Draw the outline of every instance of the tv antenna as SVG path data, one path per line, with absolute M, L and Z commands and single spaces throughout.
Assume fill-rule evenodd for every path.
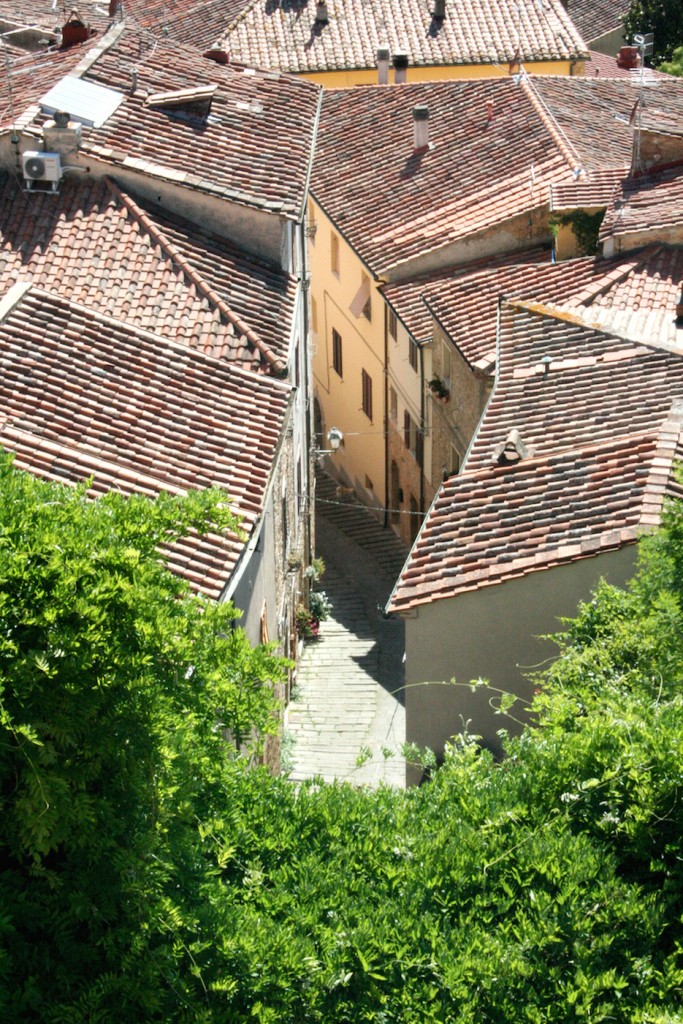
M 653 50 L 654 33 L 634 34 L 633 43 L 638 48 L 640 60 L 639 79 L 639 89 L 635 129 L 633 160 L 633 173 L 638 174 L 642 171 L 641 158 L 641 135 L 642 113 L 644 103 L 645 61 L 645 56 L 652 54 Z

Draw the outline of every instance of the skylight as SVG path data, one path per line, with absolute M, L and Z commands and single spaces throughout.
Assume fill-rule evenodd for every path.
M 53 114 L 59 110 L 68 112 L 71 119 L 91 127 L 100 128 L 118 108 L 124 97 L 123 93 L 71 76 L 66 76 L 38 100 L 44 113 Z

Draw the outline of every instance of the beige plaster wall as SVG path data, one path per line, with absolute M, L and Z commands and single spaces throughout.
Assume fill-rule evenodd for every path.
M 503 728 L 516 733 L 522 726 L 494 712 L 499 689 L 516 694 L 527 701 L 532 697 L 535 684 L 526 677 L 529 672 L 544 665 L 558 653 L 553 643 L 539 637 L 559 630 L 558 617 L 574 615 L 579 601 L 587 599 L 601 577 L 621 586 L 633 573 L 636 545 L 621 550 L 547 570 L 420 607 L 414 617 L 406 617 L 406 740 L 431 748 L 441 757 L 447 740 L 465 729 L 482 737 L 484 744 L 496 751 L 501 750 L 497 731 Z M 469 681 L 480 678 L 488 679 L 491 688 L 470 689 Z M 516 705 L 511 714 L 522 714 L 523 704 Z M 419 781 L 415 771 L 408 781 Z

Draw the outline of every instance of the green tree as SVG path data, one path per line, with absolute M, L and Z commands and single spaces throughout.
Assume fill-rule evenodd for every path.
M 660 69 L 668 74 L 678 77 L 683 77 L 683 45 L 676 47 L 672 54 L 671 61 L 665 61 L 660 64 Z
M 603 585 L 558 637 L 558 659 L 540 679 L 534 726 L 506 744 L 507 757 L 498 763 L 471 736 L 456 737 L 431 782 L 407 792 L 311 782 L 296 787 L 249 764 L 224 742 L 225 729 L 240 738 L 269 722 L 264 682 L 278 670 L 266 651 L 250 652 L 229 625 L 230 611 L 195 602 L 158 562 L 158 545 L 189 528 L 202 529 L 223 514 L 216 496 L 194 496 L 190 504 L 129 502 L 113 497 L 97 504 L 14 473 L 5 465 L 0 481 L 0 628 L 2 832 L 0 887 L 0 1015 L 3 1020 L 73 1024 L 127 1020 L 147 1024 L 579 1024 L 614 1021 L 630 1024 L 681 1024 L 683 999 L 683 514 L 678 504 L 667 510 L 664 530 L 644 545 L 640 571 L 626 591 Z
M 201 859 L 201 825 L 212 812 L 236 751 L 273 726 L 271 681 L 280 678 L 283 666 L 264 648 L 253 650 L 235 623 L 235 610 L 191 596 L 185 583 L 166 569 L 158 549 L 190 533 L 237 527 L 221 492 L 209 491 L 180 498 L 162 495 L 156 501 L 113 494 L 90 502 L 83 491 L 45 483 L 13 469 L 9 457 L 0 456 L 0 858 L 0 1018 L 5 1021 L 79 1020 L 154 1019 L 167 1002 L 182 1006 L 192 969 L 189 934 L 196 931 L 197 890 L 208 867 Z M 192 893 L 192 911 L 183 905 L 187 891 Z
M 654 49 L 653 62 L 657 67 L 664 61 L 670 61 L 676 48 L 683 46 L 683 6 L 679 0 L 631 0 L 630 8 L 624 20 L 624 35 L 630 41 L 634 34 L 654 33 Z

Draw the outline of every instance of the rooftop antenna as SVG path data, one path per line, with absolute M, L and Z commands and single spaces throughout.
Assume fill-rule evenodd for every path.
M 632 171 L 634 175 L 640 174 L 642 170 L 641 155 L 641 135 L 642 113 L 644 102 L 644 84 L 645 56 L 653 53 L 654 33 L 634 34 L 633 45 L 638 46 L 640 59 L 639 84 L 633 154 L 633 167 Z

